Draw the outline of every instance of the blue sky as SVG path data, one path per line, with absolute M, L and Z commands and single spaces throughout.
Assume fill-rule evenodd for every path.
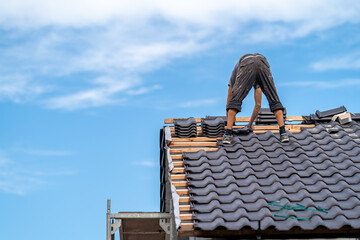
M 29 239 L 101 239 L 105 237 L 106 198 L 112 198 L 112 211 L 159 211 L 159 130 L 163 125 L 163 118 L 215 115 L 224 115 L 228 81 L 233 67 L 241 55 L 250 52 L 259 52 L 265 55 L 270 63 L 280 99 L 290 115 L 304 115 L 345 105 L 350 112 L 360 112 L 359 98 L 360 86 L 360 1 L 212 1 L 115 1 L 109 0 L 88 2 L 83 0 L 62 1 L 28 0 L 0 1 L 0 106 L 1 116 L 0 133 L 0 239 L 24 238 Z M 243 111 L 237 116 L 250 116 L 253 106 L 252 91 L 243 104 Z M 267 107 L 266 97 L 263 97 L 263 106 Z

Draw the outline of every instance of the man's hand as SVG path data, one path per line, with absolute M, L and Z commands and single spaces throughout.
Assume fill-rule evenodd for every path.
M 253 130 L 254 130 L 254 129 L 252 124 L 248 124 L 247 127 Z

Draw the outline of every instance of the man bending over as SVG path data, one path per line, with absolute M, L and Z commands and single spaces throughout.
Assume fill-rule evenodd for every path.
M 227 112 L 227 125 L 225 133 L 223 137 L 223 144 L 230 144 L 232 137 L 232 130 L 236 114 L 241 111 L 242 100 L 246 97 L 252 87 L 254 87 L 255 106 L 251 117 L 247 127 L 252 129 L 252 125 L 261 107 L 261 96 L 263 91 L 269 103 L 271 111 L 275 114 L 280 130 L 280 138 L 281 142 L 288 142 L 289 139 L 285 129 L 283 114 L 283 106 L 280 101 L 276 90 L 271 72 L 269 63 L 263 55 L 256 53 L 252 54 L 247 54 L 243 55 L 235 66 L 229 81 L 229 85 L 226 110 Z

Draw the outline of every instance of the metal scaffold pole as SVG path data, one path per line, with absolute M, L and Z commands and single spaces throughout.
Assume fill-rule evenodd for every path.
M 107 199 L 107 207 L 106 222 L 106 240 L 110 240 L 111 227 L 110 218 L 111 204 L 111 200 L 109 199 Z

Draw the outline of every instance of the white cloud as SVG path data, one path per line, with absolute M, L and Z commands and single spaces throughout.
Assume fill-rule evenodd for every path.
M 328 1 L 324 0 L 314 1 L 307 0 L 290 2 L 285 0 L 263 1 L 239 1 L 235 0 L 213 1 L 171 1 L 157 0 L 149 2 L 144 0 L 130 1 L 106 0 L 102 1 L 68 0 L 63 1 L 27 0 L 0 1 L 0 29 L 6 29 L 3 36 L 7 44 L 0 46 L 0 76 L 15 72 L 27 78 L 21 80 L 0 82 L 0 98 L 15 101 L 38 98 L 49 108 L 72 110 L 126 102 L 133 95 L 139 95 L 153 90 L 142 77 L 146 73 L 162 67 L 175 59 L 193 55 L 211 48 L 220 42 L 236 39 L 245 44 L 285 41 L 301 37 L 346 23 L 360 23 L 360 1 Z M 108 83 L 100 83 L 95 80 L 100 78 L 113 79 Z M 314 68 L 324 69 L 325 64 L 318 63 Z M 75 90 L 71 85 L 81 85 Z M 351 59 L 343 64 L 345 66 Z
M 41 82 L 50 82 L 53 86 L 53 96 L 44 100 L 45 106 L 54 109 L 61 109 L 72 110 L 126 102 L 127 98 L 132 95 L 140 95 L 160 88 L 156 83 L 153 87 L 145 87 L 140 75 L 159 68 L 173 59 L 194 53 L 208 47 L 208 45 L 197 41 L 194 36 L 188 40 L 174 39 L 173 35 L 164 34 L 160 38 L 154 33 L 158 30 L 154 27 L 141 35 L 124 37 L 116 24 L 109 27 L 103 27 L 94 34 L 90 31 L 85 33 L 86 37 L 78 37 L 78 33 L 64 31 L 64 34 L 56 33 L 56 38 L 53 33 L 45 34 L 50 36 L 44 36 L 41 32 L 38 37 L 32 40 L 23 46 L 12 47 L 5 52 L 6 58 L 21 62 L 20 66 L 10 65 L 4 62 L 3 66 L 8 65 L 9 71 L 32 72 L 33 78 L 38 76 L 45 79 Z M 70 76 L 79 73 L 90 75 L 101 75 L 94 80 L 86 79 L 74 79 L 70 82 L 62 81 Z M 83 84 L 80 90 L 67 92 L 67 83 L 74 84 Z M 70 43 L 75 43 L 75 52 L 70 52 L 66 49 Z M 138 43 L 139 39 L 146 39 L 145 42 Z M 40 96 L 43 92 L 39 91 L 35 93 Z M 33 82 L 31 78 L 24 83 Z M 18 93 L 23 93 L 19 86 Z M 41 48 L 37 45 L 41 41 Z M 60 96 L 59 93 L 58 89 L 62 90 Z M 47 40 L 40 41 L 43 37 Z
M 6 158 L 2 152 L 0 152 L 0 167 L 5 165 L 5 164 L 9 163 L 9 159 L 8 161 L 7 156 Z
M 355 52 L 357 53 L 349 53 L 345 56 L 341 56 L 324 59 L 316 62 L 312 64 L 311 65 L 312 68 L 317 71 L 336 70 L 359 70 L 360 68 L 360 52 Z
M 11 149 L 12 152 L 17 152 L 24 153 L 29 155 L 42 156 L 67 156 L 75 154 L 73 152 L 65 151 L 50 150 L 38 149 L 28 148 L 24 148 L 22 149 Z
M 15 171 L 0 171 L 0 190 L 6 193 L 9 193 L 19 195 L 24 195 L 35 188 L 41 185 L 45 184 L 45 182 L 38 178 L 21 174 Z
M 4 151 L 0 150 L 0 191 L 21 195 L 23 195 L 29 190 L 35 186 L 42 184 L 42 181 L 31 176 L 21 173 L 20 168 L 16 167 L 15 162 L 9 159 Z
M 138 161 L 132 162 L 133 165 L 138 166 L 149 167 L 153 167 L 158 166 L 158 163 L 153 161 L 145 160 L 143 161 Z
M 51 109 L 55 109 L 74 110 L 86 108 L 103 106 L 104 105 L 108 105 L 120 103 L 125 101 L 125 99 L 119 99 L 115 100 L 111 98 L 114 92 L 110 90 L 105 88 L 106 89 L 97 89 L 81 91 L 76 93 L 59 97 L 52 98 L 46 101 L 46 106 Z
M 308 87 L 325 88 L 323 89 L 332 88 L 351 87 L 353 87 L 360 86 L 360 79 L 342 79 L 344 80 L 332 81 L 303 81 L 291 82 L 281 83 L 278 85 L 285 86 L 293 86 L 304 87 Z
M 126 23 L 135 21 L 139 22 L 148 20 L 155 17 L 159 17 L 171 22 L 190 24 L 194 24 L 200 26 L 226 26 L 226 23 L 245 22 L 249 20 L 268 21 L 313 21 L 316 25 L 320 22 L 324 25 L 335 24 L 335 22 L 354 21 L 358 21 L 359 17 L 358 12 L 360 5 L 358 1 L 323 0 L 313 1 L 309 0 L 295 1 L 277 0 L 249 1 L 225 0 L 220 2 L 203 0 L 195 1 L 188 0 L 180 1 L 170 1 L 160 0 L 148 1 L 144 0 L 128 1 L 105 0 L 101 1 L 69 0 L 58 1 L 34 0 L 23 1 L 21 0 L 15 0 L 11 1 L 2 1 L 0 5 L 0 22 L 12 26 L 19 26 L 24 27 L 33 26 L 37 27 L 53 25 L 80 27 L 97 24 L 103 24 L 114 19 L 118 19 Z
M 201 39 L 195 35 L 186 36 L 191 33 L 186 32 L 178 33 L 174 30 L 169 33 L 157 33 L 160 29 L 154 26 L 138 26 L 136 25 L 131 27 L 147 30 L 129 34 L 125 30 L 118 26 L 120 23 L 111 23 L 109 26 L 98 32 L 99 36 L 89 36 L 90 40 L 86 40 L 89 47 L 84 49 L 81 53 L 71 59 L 66 65 L 66 70 L 69 72 L 82 71 L 101 72 L 130 74 L 147 72 L 152 70 L 157 69 L 167 63 L 172 59 L 195 53 L 207 48 L 208 44 L 202 44 Z M 178 37 L 180 39 L 172 39 Z
M 109 104 L 114 104 L 119 103 L 125 101 L 124 99 L 112 99 L 113 95 L 125 90 L 129 89 L 132 85 L 136 84 L 136 80 L 129 79 L 121 81 L 116 80 L 106 77 L 102 77 L 93 81 L 94 84 L 100 86 L 88 90 L 80 91 L 76 93 L 64 96 L 52 98 L 47 101 L 46 104 L 49 108 L 55 109 L 59 109 L 72 110 L 91 107 L 96 107 Z
M 35 167 L 34 160 L 29 166 L 27 162 L 30 161 L 26 155 L 57 156 L 66 152 L 57 152 L 46 150 L 32 150 L 26 149 L 22 152 L 26 153 L 20 158 L 27 159 L 27 161 L 22 161 L 19 159 L 9 158 L 8 155 L 10 155 L 11 150 L 9 151 L 0 150 L 0 191 L 13 194 L 20 195 L 25 195 L 29 192 L 33 190 L 48 184 L 51 178 L 59 176 L 67 176 L 76 174 L 76 172 L 71 170 L 56 170 L 52 171 L 46 170 L 46 166 L 40 167 Z M 15 151 L 19 153 L 19 150 Z
M 66 170 L 64 171 L 54 171 L 50 172 L 44 171 L 32 171 L 31 174 L 38 177 L 48 177 L 65 176 L 69 176 L 79 173 L 76 171 L 70 170 Z
M 156 90 L 161 89 L 161 86 L 157 85 L 153 85 L 155 86 L 147 87 L 142 87 L 138 89 L 134 90 L 129 90 L 127 93 L 127 94 L 132 95 L 140 95 Z
M 0 100 L 5 98 L 10 99 L 15 102 L 19 102 L 23 101 L 32 97 L 50 90 L 50 87 L 43 85 L 38 84 L 30 80 L 27 76 L 19 74 L 15 74 L 11 75 L 0 75 Z
M 184 108 L 199 107 L 214 105 L 216 105 L 219 101 L 219 99 L 195 99 L 193 100 L 185 101 L 185 102 L 178 104 L 178 107 Z

